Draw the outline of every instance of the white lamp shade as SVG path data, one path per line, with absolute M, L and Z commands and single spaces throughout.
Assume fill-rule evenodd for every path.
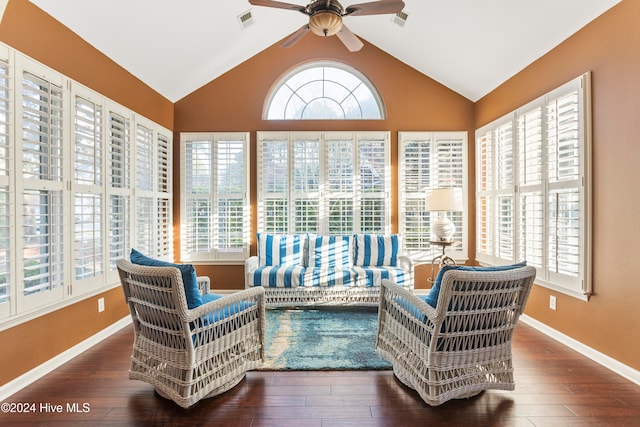
M 426 210 L 431 211 L 462 211 L 463 209 L 462 188 L 439 188 L 430 190 L 427 192 L 425 201 L 426 203 Z

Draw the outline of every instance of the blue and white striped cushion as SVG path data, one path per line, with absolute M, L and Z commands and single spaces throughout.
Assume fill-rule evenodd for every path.
M 282 265 L 278 266 L 265 266 L 259 267 L 254 271 L 252 280 L 253 286 L 259 286 L 285 288 L 292 288 L 301 286 L 302 278 L 305 271 L 305 267 L 292 265 Z
M 308 235 L 309 243 L 309 267 L 349 268 L 353 265 L 352 252 L 352 236 L 332 236 Z
M 355 265 L 360 266 L 396 266 L 398 254 L 400 249 L 400 236 L 396 234 L 390 235 L 383 235 L 366 234 L 362 235 L 356 235 L 356 248 Z
M 410 272 L 398 267 L 353 267 L 355 286 L 362 287 L 381 287 L 381 279 L 389 279 L 400 286 L 405 287 L 410 285 Z
M 304 246 L 306 235 L 292 235 L 270 234 L 258 233 L 258 257 L 260 266 L 295 265 L 302 265 Z
M 303 275 L 302 286 L 309 287 L 323 287 L 346 286 L 346 287 L 355 286 L 354 275 L 354 271 L 351 269 L 346 269 L 323 267 L 308 267 Z

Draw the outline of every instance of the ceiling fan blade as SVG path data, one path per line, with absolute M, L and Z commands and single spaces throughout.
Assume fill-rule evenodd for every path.
M 297 30 L 280 45 L 285 48 L 293 46 L 296 43 L 303 37 L 306 35 L 309 30 L 309 25 L 305 24 Z
M 336 35 L 342 42 L 347 48 L 351 52 L 356 52 L 360 50 L 363 46 L 363 42 L 350 30 L 349 30 L 344 24 L 342 28 Z
M 401 12 L 405 5 L 403 0 L 383 0 L 381 1 L 377 1 L 352 5 L 346 8 L 344 15 L 360 16 L 364 15 L 387 14 Z
M 287 9 L 301 12 L 306 14 L 306 7 L 294 4 L 270 0 L 249 0 L 249 3 L 253 5 L 285 9 Z

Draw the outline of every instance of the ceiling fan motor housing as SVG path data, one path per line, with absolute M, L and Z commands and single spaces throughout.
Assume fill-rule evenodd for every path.
M 332 0 L 328 1 L 324 0 L 318 0 L 308 5 L 308 14 L 310 15 L 309 24 L 310 30 L 315 34 L 321 36 L 332 36 L 339 32 L 343 28 L 342 17 L 344 10 L 338 1 Z

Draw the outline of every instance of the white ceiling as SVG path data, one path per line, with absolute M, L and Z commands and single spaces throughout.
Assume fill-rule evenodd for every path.
M 287 10 L 252 6 L 245 0 L 110 0 L 98 1 L 76 0 L 30 0 L 107 56 L 171 101 L 175 102 L 295 31 L 308 20 L 303 14 Z M 477 100 L 560 43 L 621 0 L 404 0 L 409 16 L 403 28 L 394 24 L 390 15 L 344 17 L 344 23 L 357 35 L 405 63 L 473 101 Z M 250 10 L 255 22 L 244 30 L 239 22 L 238 16 Z M 368 0 L 342 0 L 343 7 Z M 309 0 L 280 0 L 301 5 L 307 4 Z

